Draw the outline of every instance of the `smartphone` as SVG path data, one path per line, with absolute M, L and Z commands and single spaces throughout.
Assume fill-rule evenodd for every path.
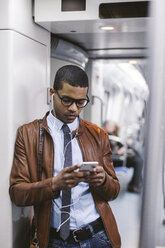
M 92 169 L 98 165 L 98 162 L 96 161 L 94 162 L 83 162 L 79 170 L 80 171 L 89 170 L 87 171 L 92 171 Z

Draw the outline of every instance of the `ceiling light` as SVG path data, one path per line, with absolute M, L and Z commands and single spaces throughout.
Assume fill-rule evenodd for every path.
M 110 31 L 114 30 L 114 27 L 112 26 L 101 26 L 100 29 L 106 31 Z
M 135 60 L 130 60 L 129 63 L 132 64 L 137 64 L 137 61 Z

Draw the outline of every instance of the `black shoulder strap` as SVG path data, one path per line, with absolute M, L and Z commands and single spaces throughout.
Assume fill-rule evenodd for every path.
M 38 181 L 39 181 L 41 180 L 42 166 L 43 150 L 43 135 L 44 131 L 41 125 L 42 121 L 40 118 L 39 123 L 39 141 L 38 156 L 38 168 L 37 173 Z
M 41 125 L 42 121 L 43 120 L 39 120 L 39 139 L 38 156 L 37 173 L 37 181 L 41 181 L 42 168 L 43 148 L 43 135 L 44 131 Z M 33 224 L 34 230 L 33 237 L 31 243 L 32 246 L 38 248 L 39 248 L 39 244 L 37 232 L 38 215 L 38 210 L 36 205 L 34 208 L 34 212 L 35 214 L 33 218 Z

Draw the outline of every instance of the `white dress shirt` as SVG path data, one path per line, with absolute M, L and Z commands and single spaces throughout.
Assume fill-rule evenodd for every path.
M 78 185 L 71 189 L 71 198 L 70 215 L 67 216 L 70 218 L 70 229 L 73 230 L 82 227 L 95 220 L 100 216 L 96 208 L 94 203 L 93 198 L 90 192 L 88 183 L 81 182 Z M 54 177 L 63 169 L 64 165 L 64 137 L 63 130 L 61 129 L 64 123 L 58 119 L 53 116 L 51 111 L 47 117 L 47 121 L 48 127 L 52 137 L 54 145 Z M 54 200 L 53 201 L 52 213 L 51 217 L 51 221 L 50 226 L 59 229 L 61 222 L 61 204 L 62 190 L 60 196 L 60 197 Z M 82 154 L 78 143 L 77 138 L 73 138 L 71 142 L 72 146 L 72 161 L 73 165 L 80 164 L 83 162 Z M 67 124 L 71 131 L 78 129 L 79 123 L 79 119 L 77 118 L 71 123 Z

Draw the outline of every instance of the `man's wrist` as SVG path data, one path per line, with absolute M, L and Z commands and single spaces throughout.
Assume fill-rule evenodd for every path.
M 53 178 L 52 176 L 52 191 L 55 192 L 59 190 L 60 189 L 56 186 L 58 185 L 55 175 Z

